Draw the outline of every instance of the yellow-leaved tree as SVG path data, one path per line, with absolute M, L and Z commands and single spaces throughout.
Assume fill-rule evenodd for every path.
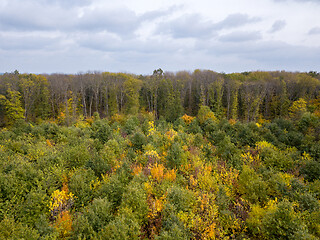
M 300 118 L 304 112 L 305 113 L 307 110 L 306 105 L 306 101 L 302 98 L 297 99 L 299 100 L 294 101 L 290 108 L 289 109 L 289 115 L 291 118 L 296 120 Z

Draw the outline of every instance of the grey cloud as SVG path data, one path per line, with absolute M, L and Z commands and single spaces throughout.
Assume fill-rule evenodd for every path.
M 85 34 L 81 34 L 76 37 L 76 41 L 79 46 L 82 47 L 93 50 L 107 52 L 118 52 L 116 53 L 125 52 L 129 52 L 152 53 L 160 53 L 158 52 L 166 53 L 173 52 L 182 47 L 181 44 L 178 44 L 169 40 L 151 39 L 145 41 L 134 39 L 122 39 L 118 37 L 113 34 L 105 33 L 97 33 L 93 35 Z M 183 48 L 189 48 L 184 45 Z
M 320 27 L 315 27 L 311 29 L 310 29 L 308 33 L 310 35 L 315 35 L 320 34 Z
M 278 41 L 268 41 L 246 42 L 217 42 L 209 43 L 201 40 L 197 45 L 197 51 L 206 51 L 206 55 L 211 55 L 223 59 L 237 59 L 242 60 L 237 64 L 241 65 L 242 72 L 244 69 L 253 70 L 277 70 L 304 71 L 315 70 L 319 71 L 319 63 L 320 47 L 309 47 L 293 45 Z M 236 64 L 233 66 L 228 66 L 232 69 L 237 69 L 238 65 Z
M 57 4 L 65 1 L 59 0 L 55 0 L 53 6 L 47 7 L 42 3 L 49 2 L 49 0 L 41 0 L 40 4 L 31 1 L 29 2 L 26 1 L 20 4 L 20 5 L 14 0 L 0 10 L 0 31 L 49 31 L 56 30 L 64 32 L 75 32 L 79 31 L 90 32 L 94 32 L 107 31 L 111 33 L 115 33 L 123 37 L 133 37 L 135 31 L 140 28 L 145 21 L 149 21 L 149 22 L 161 17 L 170 15 L 179 9 L 179 6 L 174 6 L 167 9 L 147 12 L 141 15 L 138 15 L 133 11 L 127 8 L 110 9 L 85 7 L 81 9 L 82 14 L 81 15 L 79 9 L 73 8 L 69 9 L 63 5 Z M 66 1 L 66 4 L 71 4 L 75 5 L 77 1 Z M 79 5 L 91 2 L 92 1 L 80 1 Z
M 172 14 L 173 13 L 174 13 L 182 8 L 182 6 L 179 6 L 175 5 L 168 8 L 169 9 L 161 10 L 156 10 L 147 12 L 143 14 L 139 17 L 140 20 L 145 21 L 151 21 L 161 17 L 167 16 Z
M 286 21 L 284 20 L 277 20 L 277 22 L 276 20 L 269 31 L 270 33 L 274 33 L 279 31 L 283 29 L 286 25 Z
M 76 17 L 74 16 L 78 13 L 74 10 L 70 9 L 66 10 L 61 8 L 57 6 L 48 8 L 31 2 L 25 2 L 18 4 L 13 1 L 5 7 L 0 9 L 0 29 L 3 30 L 33 31 L 38 30 L 51 30 L 62 29 L 74 24 Z
M 21 8 L 10 4 L 6 9 L 0 10 L 0 30 L 31 31 L 45 31 L 56 30 L 68 32 L 79 31 L 107 31 L 116 33 L 120 35 L 131 35 L 140 25 L 141 21 L 134 12 L 127 9 L 110 10 L 106 11 L 102 9 L 95 9 L 93 10 L 87 9 L 81 17 L 78 16 L 78 12 L 74 9 L 67 10 L 59 7 L 44 8 L 43 6 L 35 5 L 28 5 Z
M 163 24 L 158 27 L 157 32 L 163 33 L 167 33 L 171 35 L 175 38 L 194 38 L 209 37 L 213 35 L 214 33 L 214 25 L 209 21 L 203 21 L 200 15 L 198 14 L 189 14 L 180 17 L 169 22 L 167 22 Z
M 245 25 L 251 23 L 253 23 L 261 21 L 261 19 L 257 17 L 250 17 L 246 14 L 236 13 L 228 16 L 223 20 L 222 21 L 215 24 L 215 28 L 217 29 L 234 28 Z
M 116 33 L 120 35 L 130 35 L 139 27 L 141 22 L 137 16 L 134 12 L 127 9 L 120 9 L 108 11 L 98 9 L 96 10 L 86 12 L 82 17 L 78 19 L 78 21 L 75 27 L 82 30 L 89 31 L 106 31 Z
M 190 14 L 182 16 L 178 18 L 165 23 L 159 27 L 158 27 L 157 31 L 161 33 L 169 34 L 176 38 L 207 38 L 211 37 L 216 36 L 218 31 L 224 29 L 230 29 L 239 27 L 248 24 L 257 22 L 262 19 L 255 17 L 250 17 L 246 14 L 236 13 L 237 14 L 232 14 L 228 16 L 223 20 L 219 22 L 215 23 L 211 21 L 206 21 L 198 14 Z
M 4 34 L 0 34 L 0 49 L 9 51 L 14 50 L 41 50 L 57 48 L 63 39 L 56 37 L 33 36 L 9 36 Z
M 116 36 L 112 34 L 108 33 L 101 33 L 93 34 L 95 33 L 91 34 L 81 34 L 77 36 L 76 37 L 76 41 L 79 46 L 94 50 L 101 51 L 108 51 L 112 52 L 117 51 L 124 50 L 125 48 L 123 41 Z
M 236 31 L 238 32 L 234 32 L 220 36 L 219 39 L 220 41 L 225 42 L 242 42 L 253 41 L 261 39 L 261 33 L 256 31 L 252 32 L 240 31 Z

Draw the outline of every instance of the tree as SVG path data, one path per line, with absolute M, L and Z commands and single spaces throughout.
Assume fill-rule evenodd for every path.
M 24 111 L 20 100 L 21 98 L 20 93 L 17 91 L 11 90 L 10 86 L 9 88 L 8 86 L 7 93 L 7 97 L 3 95 L 0 95 L 0 100 L 3 105 L 5 110 L 5 114 L 7 119 L 7 125 L 12 125 L 16 120 L 20 119 L 24 119 Z
M 132 77 L 128 77 L 128 78 L 124 83 L 125 92 L 126 98 L 126 113 L 129 114 L 137 114 L 139 110 L 139 92 L 141 88 L 142 84 L 142 81 L 134 78 Z
M 306 102 L 303 98 L 299 98 L 299 99 L 292 103 L 291 107 L 289 109 L 289 116 L 294 119 L 296 120 L 300 118 L 302 115 L 302 114 L 306 112 Z

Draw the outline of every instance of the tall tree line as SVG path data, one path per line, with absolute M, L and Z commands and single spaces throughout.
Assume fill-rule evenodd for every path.
M 38 75 L 32 74 L 6 73 L 0 76 L 0 118 L 2 126 L 9 125 L 19 118 L 35 122 L 48 119 L 62 122 L 68 125 L 77 119 L 92 117 L 94 112 L 98 112 L 101 117 L 111 117 L 117 114 L 136 114 L 140 112 L 153 112 L 156 118 L 164 117 L 168 121 L 174 121 L 184 114 L 196 116 L 201 105 L 208 106 L 214 113 L 216 117 L 246 121 L 255 121 L 259 119 L 271 119 L 288 116 L 289 110 L 295 101 L 302 99 L 306 100 L 308 111 L 319 113 L 320 91 L 320 75 L 316 72 L 305 73 L 280 71 L 270 72 L 259 71 L 227 74 L 206 70 L 196 70 L 192 72 L 182 71 L 174 73 L 157 69 L 150 75 L 138 75 L 122 73 L 98 72 L 79 73 L 75 75 L 63 74 Z

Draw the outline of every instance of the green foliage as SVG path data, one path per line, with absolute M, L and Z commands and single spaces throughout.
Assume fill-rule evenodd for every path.
M 137 132 L 135 133 L 134 133 L 132 137 L 130 139 L 134 148 L 137 150 L 142 150 L 143 145 L 147 144 L 146 143 L 146 139 L 145 135 L 141 132 Z
M 98 232 L 105 227 L 108 223 L 114 219 L 114 217 L 112 213 L 112 206 L 110 202 L 105 198 L 103 199 L 94 199 L 90 205 L 89 204 L 86 210 L 85 209 L 84 216 L 87 218 L 90 225 L 95 232 Z
M 119 212 L 124 214 L 128 211 L 134 215 L 136 220 L 139 224 L 146 223 L 148 211 L 147 196 L 144 190 L 142 185 L 136 182 L 132 181 L 125 190 L 123 196 L 123 200 L 122 200 Z
M 131 213 L 127 213 L 129 214 L 117 216 L 114 221 L 112 221 L 101 231 L 99 235 L 100 239 L 121 240 L 136 240 L 140 239 L 140 227 L 137 221 L 132 215 Z
M 231 142 L 231 138 L 228 136 L 224 137 L 220 140 L 220 141 L 216 143 L 217 147 L 217 153 L 221 159 L 225 161 L 231 166 L 235 168 L 240 169 L 241 167 L 240 153 L 241 153 L 237 147 Z
M 126 108 L 126 113 L 129 114 L 137 114 L 139 109 L 139 91 L 141 87 L 142 83 L 142 81 L 141 80 L 130 77 L 124 82 L 124 86 L 127 99 Z
M 200 108 L 198 112 L 197 119 L 198 117 L 199 122 L 201 125 L 205 123 L 206 121 L 210 119 L 210 120 L 215 121 L 216 119 L 216 117 L 215 117 L 213 112 L 212 112 L 208 106 L 206 106 L 202 105 L 201 107 L 200 105 Z
M 320 163 L 316 161 L 307 161 L 304 166 L 301 168 L 300 172 L 304 177 L 305 179 L 309 181 L 320 180 Z
M 129 135 L 133 133 L 137 128 L 139 124 L 139 120 L 136 116 L 132 116 L 128 118 L 124 126 L 124 131 Z
M 156 112 L 147 113 L 142 109 L 139 115 L 113 115 L 111 127 L 109 121 L 98 116 L 105 116 L 101 102 L 105 104 L 114 97 L 117 112 L 125 112 L 130 104 L 136 104 L 127 90 L 135 87 L 129 84 L 126 91 L 122 84 L 129 79 L 120 74 L 110 75 L 106 73 L 110 86 L 101 96 L 99 92 L 100 83 L 86 93 L 85 98 L 72 93 L 73 101 L 84 104 L 92 100 L 92 109 L 86 104 L 87 115 L 97 109 L 93 118 L 82 119 L 71 126 L 57 125 L 57 121 L 35 124 L 19 119 L 10 127 L 0 130 L 0 239 L 224 239 L 319 239 L 320 180 L 319 175 L 319 121 L 316 114 L 304 113 L 297 119 L 272 119 L 272 111 L 266 121 L 259 111 L 267 104 L 267 99 L 255 105 L 260 108 L 251 107 L 249 119 L 259 112 L 259 121 L 246 123 L 233 119 L 223 119 L 224 110 L 232 115 L 233 96 L 244 93 L 243 85 L 237 91 L 226 83 L 219 86 L 212 86 L 211 93 L 205 84 L 198 85 L 193 78 L 185 82 L 180 74 L 175 83 L 157 74 L 158 82 L 154 82 L 148 89 L 146 85 L 135 97 L 144 94 L 139 103 L 140 108 L 150 108 Z M 184 97 L 184 88 L 191 90 L 191 100 L 184 103 L 191 113 L 200 108 L 198 118 L 191 116 L 170 113 Z M 269 76 L 262 74 L 242 75 L 242 82 L 249 81 L 254 87 L 260 76 L 264 79 Z M 34 107 L 27 110 L 30 120 L 38 114 Z M 198 106 L 200 101 L 211 106 L 220 120 L 216 119 L 208 106 Z M 237 114 L 241 115 L 246 103 L 239 102 Z M 215 73 L 207 72 L 209 77 L 219 77 Z M 194 73 L 194 78 L 203 73 L 199 70 Z M 230 89 L 230 99 L 224 98 Z M 212 100 L 222 101 L 216 104 Z M 218 78 L 208 79 L 212 82 Z
M 74 204 L 76 208 L 77 207 L 78 207 L 86 205 L 93 199 L 93 191 L 92 184 L 96 179 L 94 173 L 91 169 L 89 170 L 83 169 L 79 169 L 74 172 L 70 178 L 69 183 L 69 190 L 76 196 Z
M 0 223 L 0 237 L 1 239 L 12 240 L 21 240 L 25 239 L 36 240 L 40 237 L 37 231 L 22 224 L 18 222 L 15 222 L 13 218 L 9 218 L 5 217 Z
M 168 152 L 167 161 L 167 166 L 170 168 L 177 168 L 184 163 L 185 163 L 186 159 L 186 157 L 182 148 L 181 144 L 177 142 L 174 142 L 170 148 Z
M 239 176 L 239 192 L 245 196 L 243 197 L 252 203 L 264 205 L 268 199 L 267 194 L 267 183 L 263 181 L 262 177 L 257 174 L 253 169 L 248 167 L 249 166 L 244 166 L 240 175 Z
M 290 202 L 284 201 L 277 205 L 275 210 L 271 210 L 270 213 L 266 214 L 262 221 L 262 225 L 264 234 L 268 239 L 307 239 L 307 230 L 305 226 L 300 218 L 299 214 L 295 213 L 293 205 Z
M 110 127 L 107 121 L 105 120 L 96 120 L 92 125 L 91 137 L 95 139 L 97 139 L 103 143 L 106 143 L 109 139 L 112 132 Z
M 121 180 L 119 176 L 115 175 L 114 174 L 111 178 L 106 181 L 102 182 L 100 187 L 97 191 L 97 196 L 104 198 L 106 197 L 110 202 L 112 205 L 113 212 L 114 211 L 120 206 L 125 189 L 125 185 Z

